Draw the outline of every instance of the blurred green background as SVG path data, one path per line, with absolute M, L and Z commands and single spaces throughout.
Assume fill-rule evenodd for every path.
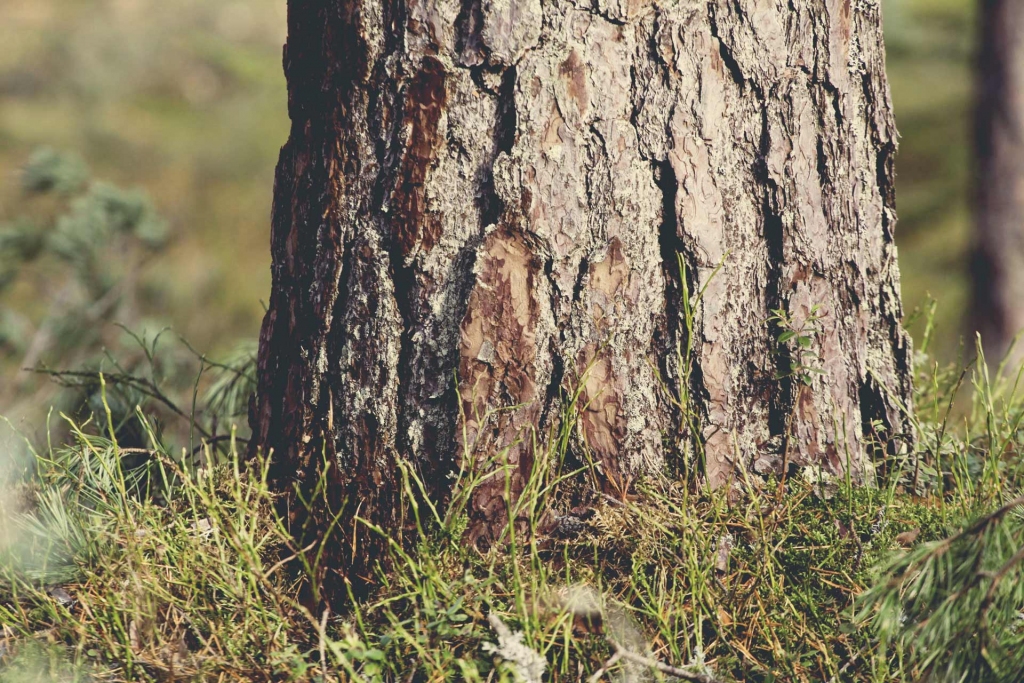
M 173 241 L 147 268 L 141 286 L 144 312 L 182 333 L 202 350 L 224 349 L 240 336 L 255 336 L 269 288 L 269 217 L 275 160 L 287 132 L 286 95 L 280 60 L 286 20 L 283 0 L 2 0 L 0 8 L 0 142 L 0 218 L 9 218 L 21 211 L 21 185 L 16 175 L 33 150 L 44 145 L 83 156 L 94 176 L 127 187 L 139 186 L 148 191 L 160 213 L 169 221 Z
M 147 190 L 160 213 L 168 219 L 172 237 L 168 247 L 145 265 L 136 308 L 148 326 L 170 325 L 202 351 L 225 352 L 239 339 L 256 337 L 269 284 L 269 215 L 276 155 L 287 134 L 286 95 L 280 62 L 285 28 L 285 0 L 1 0 L 0 5 L 0 171 L 0 220 L 9 220 L 24 209 L 18 170 L 37 148 L 44 145 L 80 154 L 97 178 Z M 968 184 L 970 169 L 969 129 L 974 7 L 972 0 L 884 0 L 891 85 L 902 142 L 897 163 L 900 253 L 906 309 L 911 312 L 929 293 L 940 301 L 936 328 L 940 354 L 948 356 L 955 348 L 968 291 L 965 253 L 969 242 Z M 35 310 L 39 278 L 0 293 L 0 306 L 19 306 L 35 323 L 46 311 Z M 0 376 L 6 381 L 20 357 L 12 353 L 0 359 Z
M 969 301 L 970 291 L 968 255 L 971 243 L 971 218 L 973 58 L 976 39 L 975 22 L 977 0 L 883 0 L 889 78 L 901 141 L 896 163 L 898 224 L 897 233 L 905 310 L 909 313 L 926 304 L 929 296 L 937 300 L 934 352 L 947 360 L 955 354 L 965 333 L 964 313 Z M 909 324 L 916 337 L 922 327 L 920 320 Z

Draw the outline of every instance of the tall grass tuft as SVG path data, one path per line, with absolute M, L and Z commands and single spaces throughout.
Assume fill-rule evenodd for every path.
M 102 411 L 91 423 L 67 419 L 68 442 L 38 450 L 34 472 L 8 486 L 0 539 L 0 656 L 9 671 L 42 670 L 94 680 L 495 681 L 636 681 L 675 677 L 701 681 L 816 681 L 1019 680 L 1022 516 L 1012 493 L 1019 484 L 1022 404 L 1014 377 L 975 366 L 965 371 L 939 367 L 919 356 L 917 447 L 876 449 L 875 486 L 859 487 L 809 471 L 782 481 L 749 476 L 738 501 L 699 486 L 699 477 L 652 477 L 636 483 L 634 496 L 611 497 L 597 491 L 575 427 L 580 405 L 567 395 L 560 432 L 525 435 L 539 462 L 518 501 L 510 501 L 506 537 L 484 553 L 464 544 L 465 502 L 486 472 L 460 471 L 448 508 L 435 508 L 415 467 L 401 466 L 400 478 L 407 535 L 390 540 L 391 570 L 378 572 L 377 589 L 366 599 L 312 611 L 299 600 L 301 584 L 318 574 L 286 532 L 266 480 L 269 457 L 243 463 L 237 439 L 201 444 L 203 458 L 169 451 L 143 410 L 134 415 L 149 440 L 146 447 L 119 445 L 118 426 L 100 378 Z M 216 386 L 226 403 L 237 403 L 247 366 L 231 361 Z M 487 467 L 505 472 L 498 452 Z M 365 521 L 365 533 L 386 533 Z

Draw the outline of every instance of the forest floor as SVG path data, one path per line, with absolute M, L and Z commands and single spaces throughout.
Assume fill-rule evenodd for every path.
M 460 478 L 447 513 L 418 501 L 419 481 L 410 469 L 402 477 L 410 535 L 393 546 L 392 569 L 377 576 L 378 589 L 337 612 L 312 612 L 299 601 L 297 585 L 316 567 L 296 568 L 295 549 L 274 509 L 261 468 L 243 467 L 232 442 L 216 467 L 185 466 L 165 452 L 121 448 L 108 437 L 117 431 L 108 405 L 106 425 L 71 426 L 69 444 L 37 453 L 34 472 L 14 483 L 0 527 L 0 680 L 551 681 L 650 680 L 649 675 L 707 681 L 912 681 L 926 674 L 967 672 L 967 680 L 1020 681 L 1024 571 L 1019 558 L 1024 521 L 1019 506 L 1002 507 L 1020 487 L 1023 402 L 1015 376 L 989 374 L 984 367 L 941 367 L 922 353 L 918 358 L 915 446 L 890 454 L 878 449 L 874 486 L 859 487 L 806 470 L 784 480 L 748 478 L 739 501 L 707 490 L 684 474 L 700 465 L 686 462 L 664 479 L 637 482 L 635 494 L 621 500 L 597 493 L 563 516 L 557 535 L 511 534 L 483 554 L 462 544 L 461 504 L 473 489 Z M 535 524 L 544 510 L 558 509 L 569 486 L 577 493 L 592 486 L 587 470 L 569 467 L 565 438 L 551 438 L 550 470 L 535 473 L 514 515 Z

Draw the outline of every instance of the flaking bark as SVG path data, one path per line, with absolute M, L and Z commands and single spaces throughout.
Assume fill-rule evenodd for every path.
M 909 341 L 902 328 L 894 229 L 893 160 L 896 138 L 885 74 L 880 11 L 876 0 L 653 2 L 645 0 L 290 0 L 286 59 L 292 128 L 278 167 L 272 237 L 274 288 L 261 336 L 260 384 L 252 415 L 256 446 L 274 451 L 279 486 L 310 487 L 321 461 L 330 465 L 330 513 L 342 519 L 335 568 L 366 579 L 384 542 L 354 522 L 356 514 L 398 533 L 395 485 L 399 460 L 411 462 L 442 502 L 457 466 L 508 461 L 508 475 L 487 479 L 471 500 L 469 539 L 481 543 L 494 539 L 507 522 L 506 484 L 515 498 L 542 456 L 532 446 L 531 428 L 542 445 L 566 395 L 581 386 L 580 448 L 589 448 L 607 492 L 622 494 L 638 476 L 663 472 L 685 442 L 702 445 L 710 484 L 727 486 L 747 470 L 767 474 L 787 462 L 865 478 L 867 432 L 880 420 L 892 435 L 907 432 L 899 404 L 909 404 Z M 818 370 L 808 386 L 787 375 L 793 340 L 780 344 L 770 310 L 785 309 L 800 326 L 816 305 L 825 316 L 811 343 Z M 673 398 L 684 375 L 702 429 L 686 432 Z M 689 333 L 681 308 L 684 288 L 696 305 L 689 373 L 677 361 Z M 687 267 L 685 282 L 675 261 L 678 253 Z

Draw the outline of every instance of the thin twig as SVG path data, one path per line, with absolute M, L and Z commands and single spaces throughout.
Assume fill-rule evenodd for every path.
M 408 676 L 405 683 L 412 683 L 416 675 L 419 662 L 419 658 L 418 656 L 410 660 L 411 664 L 410 671 Z
M 616 653 L 622 658 L 656 670 L 660 672 L 683 680 L 694 681 L 698 683 L 721 683 L 719 679 L 707 674 L 699 673 L 676 667 L 648 657 L 629 651 L 617 642 L 609 638 L 608 640 L 615 649 Z
M 604 664 L 601 668 L 596 671 L 593 675 L 588 678 L 588 683 L 597 683 L 603 675 L 607 673 L 614 664 L 618 662 L 622 655 L 620 651 L 616 651 Z
M 221 434 L 208 439 L 203 439 L 200 444 L 193 448 L 190 455 L 195 455 L 200 451 L 207 446 L 212 446 L 221 442 L 233 439 L 238 442 L 244 444 L 248 444 L 250 440 L 232 435 Z
M 321 674 L 326 682 L 328 678 L 328 672 L 326 652 L 326 626 L 330 611 L 329 607 L 325 607 L 319 625 L 319 650 L 321 669 Z
M 57 371 L 44 368 L 25 368 L 27 370 L 42 374 L 48 375 L 58 381 L 66 381 L 68 386 L 75 386 L 68 378 L 80 380 L 98 380 L 101 374 L 110 383 L 116 385 L 125 385 L 136 389 L 166 406 L 170 410 L 183 419 L 191 423 L 204 439 L 209 441 L 215 438 L 192 417 L 185 413 L 150 380 L 122 373 L 111 374 L 87 371 Z
M 206 355 L 201 353 L 197 350 L 183 337 L 179 336 L 180 342 L 199 360 L 209 366 L 234 373 L 236 377 L 244 379 L 254 383 L 256 382 L 256 378 L 243 370 L 227 364 L 210 360 Z M 237 365 L 244 365 L 244 362 Z
M 626 507 L 625 503 L 604 492 L 598 492 L 599 496 L 603 498 L 607 502 L 614 506 L 621 507 Z
M 317 543 L 316 539 L 304 548 L 281 560 L 264 572 L 262 578 L 267 580 L 279 569 L 293 560 L 298 558 L 300 554 L 305 553 L 312 549 Z
M 854 656 L 848 661 L 829 679 L 828 683 L 838 683 L 840 676 L 852 665 L 857 661 L 857 656 Z

